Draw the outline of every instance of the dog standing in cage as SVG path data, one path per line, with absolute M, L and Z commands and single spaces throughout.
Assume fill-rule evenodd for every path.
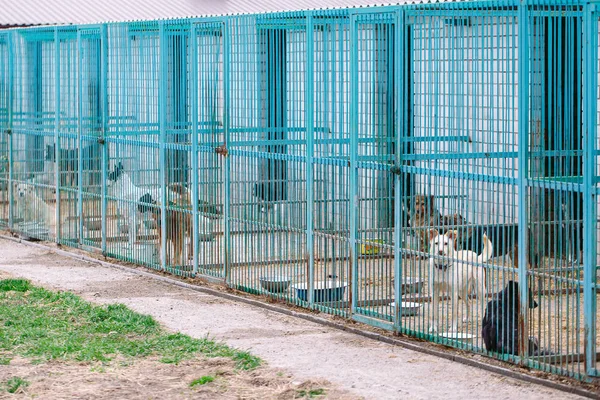
M 169 191 L 177 194 L 178 197 L 168 203 L 169 208 L 166 212 L 166 230 L 167 252 L 169 254 L 169 245 L 172 244 L 173 248 L 173 259 L 178 266 L 183 266 L 194 256 L 193 235 L 193 228 L 192 199 L 190 191 L 184 185 L 177 183 L 169 186 Z M 220 208 L 203 201 L 198 201 L 198 211 L 204 213 L 210 214 L 210 216 L 203 215 L 199 215 L 199 230 L 198 239 L 202 241 L 210 241 L 214 239 L 215 235 L 212 229 L 211 219 L 217 219 L 220 212 Z M 148 207 L 157 226 L 158 238 L 158 246 L 162 249 L 162 211 L 160 206 L 160 202 L 155 199 L 149 199 Z M 164 261 L 167 265 L 171 265 L 171 258 L 161 252 L 161 261 Z M 184 255 L 184 249 L 187 241 L 187 251 Z
M 19 203 L 19 208 L 21 209 L 24 220 L 28 222 L 35 221 L 43 222 L 51 233 L 56 233 L 56 206 L 46 203 L 36 192 L 36 187 L 30 183 L 20 183 L 15 186 L 17 200 Z
M 169 251 L 169 242 L 173 247 L 173 258 L 176 266 L 182 266 L 186 264 L 187 258 L 193 257 L 193 218 L 191 213 L 192 205 L 191 192 L 181 184 L 174 184 L 169 186 L 169 190 L 177 194 L 178 198 L 176 200 L 168 202 L 169 207 L 175 209 L 166 209 L 166 231 L 167 251 L 167 255 L 161 253 L 161 260 L 170 266 L 172 260 L 168 257 Z M 156 222 L 158 235 L 158 246 L 162 249 L 162 213 L 159 202 L 155 199 L 150 199 L 152 216 Z M 187 257 L 184 256 L 184 250 L 187 237 L 190 239 L 188 243 Z
M 485 263 L 493 256 L 493 245 L 486 235 L 483 236 L 483 252 L 479 255 L 471 251 L 465 250 L 456 250 L 455 244 L 459 233 L 455 229 L 442 234 L 432 228 L 429 232 L 429 256 L 430 269 L 429 274 L 432 303 L 432 314 L 430 332 L 436 332 L 438 320 L 438 303 L 441 295 L 446 292 L 450 295 L 452 311 L 452 331 L 456 332 L 458 323 L 457 311 L 459 306 L 459 298 L 466 304 L 467 314 L 462 321 L 468 322 L 469 302 L 469 294 L 473 292 L 477 293 L 477 298 L 482 299 L 486 292 L 484 269 L 471 263 Z
M 162 198 L 160 188 L 153 191 L 134 185 L 132 180 L 128 173 L 124 171 L 123 165 L 120 161 L 111 172 L 108 173 L 108 183 L 107 187 L 108 195 L 115 198 L 119 198 L 125 201 L 116 203 L 118 211 L 128 223 L 128 233 L 129 245 L 133 246 L 137 240 L 137 234 L 140 224 L 143 219 L 143 214 L 151 210 L 150 203 L 157 198 Z M 168 190 L 168 200 L 177 199 L 179 195 Z

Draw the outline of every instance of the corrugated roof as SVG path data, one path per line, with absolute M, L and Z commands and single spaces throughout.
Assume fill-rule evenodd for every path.
M 75 24 L 111 21 L 141 20 L 186 17 L 193 16 L 272 12 L 277 11 L 350 7 L 383 4 L 374 0 L 240 0 L 126 0 L 49 0 L 45 1 L 33 0 L 0 0 L 0 25 L 53 24 Z M 406 0 L 397 0 L 390 3 L 406 3 Z

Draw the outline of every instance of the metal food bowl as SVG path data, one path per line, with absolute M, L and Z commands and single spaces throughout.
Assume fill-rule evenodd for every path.
M 422 307 L 423 306 L 419 303 L 411 302 L 401 302 L 401 316 L 414 316 L 418 315 Z M 392 314 L 395 314 L 395 303 L 393 302 L 388 305 L 390 306 L 392 310 Z
M 262 288 L 272 293 L 283 293 L 289 288 L 291 281 L 288 277 L 260 277 L 259 280 Z
M 330 281 L 321 281 L 315 282 L 313 290 L 313 302 L 333 302 L 342 300 L 344 296 L 346 287 L 348 286 L 347 282 L 328 280 Z M 308 283 L 301 283 L 294 286 L 296 290 L 298 299 L 305 301 L 308 301 Z

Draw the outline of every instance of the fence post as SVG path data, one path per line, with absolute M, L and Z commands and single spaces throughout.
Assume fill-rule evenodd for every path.
M 193 240 L 192 248 L 193 250 L 193 277 L 198 273 L 198 233 L 199 225 L 198 202 L 198 110 L 198 69 L 197 38 L 196 27 L 192 20 L 190 23 L 190 27 L 189 31 L 191 36 L 190 45 L 191 43 L 191 54 L 190 58 L 191 72 L 191 107 L 190 111 L 192 114 L 192 170 L 192 202 L 193 224 L 193 232 L 191 240 Z
M 223 116 L 224 144 L 225 148 L 229 149 L 230 135 L 231 107 L 231 86 L 230 57 L 231 53 L 230 32 L 231 27 L 229 17 L 224 22 L 223 51 L 223 69 L 224 107 Z M 230 285 L 231 263 L 231 225 L 230 227 L 231 210 L 230 206 L 231 202 L 231 167 L 230 156 L 226 154 L 224 158 L 224 180 L 225 190 L 223 203 L 224 203 L 223 217 L 224 219 L 224 245 L 225 249 L 224 256 L 224 270 L 223 274 L 225 279 L 226 285 Z
M 60 177 L 61 153 L 60 140 L 59 136 L 60 116 L 61 93 L 60 90 L 60 42 L 58 32 L 58 28 L 54 27 L 54 31 L 55 69 L 54 73 L 55 85 L 55 98 L 54 107 L 55 125 L 54 129 L 55 151 L 55 176 L 56 194 L 55 225 L 55 242 L 60 243 L 60 210 L 61 206 Z
M 168 55 L 168 44 L 166 39 L 165 26 L 165 21 L 160 21 L 159 38 L 159 91 L 158 108 L 159 130 L 159 162 L 161 197 L 160 201 L 161 213 L 161 266 L 162 270 L 166 270 L 167 252 L 167 243 L 166 239 L 167 225 L 167 220 L 166 216 L 167 210 L 167 195 L 166 182 L 167 177 L 166 168 L 166 111 L 167 91 L 166 84 L 168 77 L 168 67 L 167 63 Z
M 15 85 L 14 84 L 14 32 L 8 32 L 7 38 L 8 56 L 8 74 L 9 78 L 8 87 L 8 125 L 7 129 L 8 137 L 8 185 L 8 226 L 10 230 L 14 230 L 13 221 L 14 210 L 13 189 L 14 172 L 13 143 L 13 109 L 14 105 L 13 94 Z
M 396 295 L 394 299 L 394 328 L 396 332 L 402 330 L 402 320 L 400 317 L 402 265 L 402 258 L 403 254 L 402 249 L 402 231 L 403 209 L 402 205 L 403 193 L 403 177 L 401 168 L 403 151 L 402 140 L 406 134 L 405 125 L 406 120 L 405 111 L 405 75 L 406 71 L 405 54 L 405 16 L 403 8 L 398 8 L 395 13 L 395 24 L 396 28 L 395 35 L 396 48 L 394 58 L 395 61 L 394 70 L 396 86 L 395 91 L 396 100 L 395 147 L 395 155 L 394 192 L 394 274 L 394 291 Z
M 583 131 L 584 139 L 584 225 L 584 274 L 584 340 L 586 360 L 585 370 L 588 375 L 596 375 L 596 309 L 597 305 L 596 292 L 597 222 L 597 198 L 595 185 L 596 179 L 595 163 L 596 159 L 597 119 L 597 76 L 598 72 L 597 61 L 598 41 L 596 4 L 586 4 L 584 8 L 583 42 L 584 48 L 583 54 L 584 60 L 583 119 L 584 127 Z
M 313 163 L 314 155 L 314 51 L 314 22 L 312 12 L 308 12 L 306 19 L 306 66 L 305 105 L 306 137 L 306 192 L 307 196 L 306 211 L 306 260 L 308 264 L 309 274 L 307 287 L 308 291 L 307 300 L 312 305 L 314 301 L 314 205 L 314 167 Z
M 80 246 L 83 242 L 83 162 L 82 151 L 83 147 L 82 132 L 82 115 L 83 105 L 82 86 L 83 76 L 82 61 L 83 53 L 82 49 L 81 30 L 77 29 L 77 53 L 76 51 L 78 67 L 77 82 L 78 87 L 77 116 L 77 147 L 79 150 L 77 154 L 78 171 L 77 176 L 77 205 L 78 227 L 78 243 Z
M 357 223 L 358 191 L 357 185 L 358 181 L 357 151 L 358 145 L 358 58 L 357 15 L 353 13 L 350 20 L 350 144 L 349 151 L 350 157 L 349 166 L 349 235 L 350 257 L 350 277 L 351 281 L 350 288 L 350 300 L 351 308 L 350 313 L 354 315 L 357 305 L 358 283 L 357 246 Z
M 528 186 L 528 156 L 529 134 L 529 21 L 528 0 L 521 0 L 518 13 L 518 41 L 518 119 L 519 123 L 518 136 L 518 224 L 519 228 L 518 243 L 519 248 L 518 261 L 519 266 L 518 271 L 520 286 L 520 302 L 521 308 L 519 318 L 520 331 L 519 344 L 521 363 L 525 366 L 528 356 L 528 342 L 527 338 L 528 326 L 528 283 L 527 279 L 528 257 L 528 228 L 527 224 L 528 198 L 527 194 Z
M 107 173 L 109 165 L 108 149 L 109 145 L 106 141 L 108 106 L 107 83 L 108 55 L 108 33 L 106 24 L 101 24 L 101 86 L 100 86 L 102 106 L 101 107 L 101 132 L 103 145 L 102 146 L 102 162 L 101 173 L 102 175 L 101 190 L 101 246 L 102 254 L 106 254 L 107 246 L 107 208 L 108 204 L 107 195 L 107 181 L 108 177 Z

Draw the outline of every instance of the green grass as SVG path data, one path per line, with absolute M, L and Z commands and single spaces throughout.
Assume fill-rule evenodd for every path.
M 31 286 L 29 281 L 22 279 L 8 279 L 4 280 L 0 280 L 0 292 L 14 291 L 21 292 L 25 292 L 29 290 Z
M 19 389 L 20 388 L 24 388 L 28 386 L 29 386 L 29 382 L 19 377 L 13 377 L 2 383 L 0 387 L 10 393 L 16 393 Z
M 227 357 L 233 359 L 238 369 L 252 369 L 260 365 L 260 359 L 246 352 L 231 348 L 207 338 L 197 339 L 178 333 L 166 333 L 152 317 L 136 313 L 121 304 L 102 306 L 93 305 L 68 292 L 57 293 L 30 285 L 27 281 L 7 280 L 0 282 L 0 288 L 13 288 L 0 290 L 0 351 L 7 357 L 18 355 L 31 358 L 35 361 L 62 359 L 90 362 L 95 361 L 108 362 L 116 356 L 135 357 L 158 356 L 162 362 L 173 363 L 202 354 L 208 357 Z
M 190 383 L 190 387 L 193 387 L 206 384 L 214 381 L 216 379 L 212 376 L 201 376 L 203 377 L 194 380 Z
M 298 390 L 296 398 L 312 398 L 318 396 L 320 396 L 325 394 L 325 390 L 321 388 L 317 389 L 307 390 Z

